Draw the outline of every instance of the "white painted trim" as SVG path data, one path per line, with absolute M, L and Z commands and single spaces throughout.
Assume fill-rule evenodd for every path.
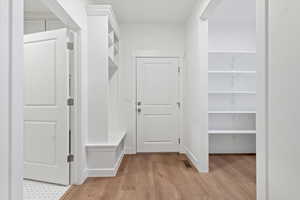
M 1 110 L 0 115 L 1 124 L 0 129 L 0 154 L 1 158 L 0 175 L 0 199 L 11 200 L 18 200 L 22 199 L 23 183 L 22 179 L 23 175 L 23 86 L 23 59 L 16 59 L 19 58 L 23 58 L 23 1 L 15 0 L 1 0 L 0 5 L 0 41 L 1 45 L 0 50 L 0 92 L 1 90 L 0 106 Z
M 125 150 L 125 154 L 128 155 L 136 154 L 137 153 L 135 149 L 136 148 L 126 147 Z
M 87 151 L 91 151 L 95 152 L 100 151 L 113 151 L 117 149 L 125 138 L 126 136 L 126 131 L 119 131 L 121 132 L 114 133 L 112 138 L 108 139 L 110 140 L 105 143 L 97 144 L 85 144 Z
M 163 57 L 168 58 L 183 58 L 183 56 L 182 54 L 166 52 L 162 51 L 154 50 L 138 50 L 133 53 L 133 55 L 134 59 L 139 58 L 149 58 L 158 57 L 165 58 Z
M 269 200 L 268 187 L 268 122 L 268 67 L 268 34 L 269 0 L 256 0 L 256 19 L 257 41 L 257 106 L 257 133 L 256 138 L 257 158 L 256 156 L 257 164 L 257 200 Z
M 111 5 L 102 5 L 90 4 L 92 5 L 88 5 L 86 9 L 88 17 L 89 16 L 107 16 L 109 17 L 109 21 L 112 27 L 116 33 L 117 36 L 120 40 L 119 36 L 120 36 L 119 32 L 120 33 L 118 25 L 116 16 L 113 10 Z
M 86 151 L 89 152 L 110 152 L 117 151 L 115 150 L 119 147 L 115 145 L 105 144 L 87 144 L 86 147 Z
M 200 19 L 205 20 L 207 20 L 213 13 L 220 4 L 223 1 L 221 0 L 209 0 L 203 11 L 201 12 Z
M 119 168 L 121 164 L 125 154 L 125 152 L 123 151 L 120 156 L 118 160 L 113 168 L 107 168 L 91 169 L 87 169 L 88 178 L 89 177 L 115 177 L 117 174 Z
M 183 128 L 183 80 L 185 68 L 184 67 L 184 63 L 183 61 L 184 55 L 183 55 L 179 53 L 173 53 L 155 50 L 137 50 L 132 54 L 133 72 L 133 77 L 135 77 L 132 81 L 132 88 L 134 89 L 133 96 L 132 108 L 133 110 L 133 131 L 132 144 L 136 144 L 135 145 L 134 147 L 125 147 L 125 149 L 131 149 L 129 154 L 136 154 L 137 152 L 137 114 L 136 110 L 137 88 L 137 70 L 136 72 L 137 61 L 136 63 L 137 58 L 178 58 L 179 63 L 181 66 L 181 72 L 179 78 L 179 95 L 178 99 L 181 103 L 181 108 L 179 111 L 179 135 L 181 140 L 181 144 L 179 144 L 179 152 L 184 152 L 183 144 L 184 139 Z
M 71 116 L 72 116 L 71 121 L 71 150 L 75 157 L 74 161 L 70 165 L 70 184 L 79 184 L 81 181 L 80 162 L 83 162 L 83 159 L 79 156 L 81 147 L 82 147 L 81 135 L 84 134 L 80 132 L 81 122 L 81 111 L 80 113 L 81 108 L 79 98 L 80 100 L 81 80 L 80 65 L 79 61 L 80 55 L 80 39 L 81 39 L 78 31 L 76 32 L 74 31 L 73 37 L 74 48 L 73 52 L 74 58 L 73 63 L 73 75 L 72 73 L 73 78 L 72 82 L 73 86 L 73 96 L 75 103 L 73 107 L 72 105 Z
M 87 168 L 86 168 L 82 171 L 81 176 L 78 183 L 80 185 L 84 183 L 88 177 L 88 172 Z
M 209 169 L 207 168 L 201 168 L 201 165 L 194 154 L 185 146 L 184 147 L 185 153 L 188 158 L 192 163 L 196 169 L 197 169 L 199 173 L 208 173 L 209 171 Z

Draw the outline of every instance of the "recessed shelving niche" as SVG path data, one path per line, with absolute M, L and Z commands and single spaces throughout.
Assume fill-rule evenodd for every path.
M 256 134 L 256 110 L 255 106 L 256 90 L 256 72 L 255 59 L 256 53 L 251 51 L 209 51 L 209 67 L 208 76 L 209 84 L 208 88 L 209 104 L 208 110 L 209 120 L 209 134 L 218 135 L 231 135 L 236 134 L 240 135 L 247 134 Z

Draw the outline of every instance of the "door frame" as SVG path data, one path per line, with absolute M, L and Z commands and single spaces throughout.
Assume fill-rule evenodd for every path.
M 178 82 L 178 100 L 181 104 L 181 107 L 179 111 L 179 128 L 178 126 L 179 136 L 181 141 L 179 145 L 179 151 L 180 153 L 184 153 L 183 142 L 184 144 L 183 129 L 183 80 L 184 74 L 183 55 L 177 54 L 172 54 L 156 50 L 140 50 L 142 51 L 137 51 L 133 53 L 132 58 L 133 65 L 132 74 L 134 78 L 132 80 L 133 95 L 132 100 L 133 98 L 132 107 L 132 116 L 133 122 L 132 126 L 133 128 L 132 141 L 133 147 L 130 147 L 130 149 L 126 149 L 126 153 L 129 154 L 135 154 L 138 152 L 137 149 L 137 136 L 138 132 L 137 127 L 137 112 L 136 108 L 137 102 L 137 59 L 140 58 L 177 58 L 180 66 L 180 70 Z
M 70 162 L 70 169 L 69 173 L 70 181 L 70 185 L 75 184 L 82 184 L 85 178 L 85 174 L 82 178 L 82 176 L 80 167 L 84 161 L 84 160 L 80 154 L 81 148 L 83 142 L 82 140 L 81 123 L 82 125 L 81 116 L 82 115 L 81 108 L 81 82 L 82 78 L 81 69 L 81 63 L 80 63 L 82 55 L 81 47 L 82 35 L 82 31 L 81 27 L 77 24 L 72 16 L 62 6 L 59 0 L 41 0 L 44 4 L 53 14 L 55 16 L 65 24 L 67 29 L 73 32 L 73 43 L 74 45 L 72 54 L 74 58 L 73 63 L 73 77 L 72 81 L 73 85 L 73 93 L 74 105 L 70 108 L 71 116 L 70 120 L 71 126 L 70 125 L 71 133 L 71 141 L 70 139 L 71 147 L 71 151 L 74 156 L 74 162 Z
M 256 28 L 257 50 L 257 114 L 256 123 L 257 121 L 256 148 L 257 153 L 256 162 L 256 166 L 257 170 L 256 175 L 257 200 L 269 200 L 269 179 L 268 175 L 269 157 L 269 130 L 268 126 L 269 104 L 269 65 L 269 4 L 270 0 L 256 0 Z
M 24 121 L 23 112 L 24 108 L 23 99 L 24 60 L 24 43 L 23 39 L 24 35 L 24 0 L 3 0 L 0 4 L 0 27 L 2 31 L 0 33 L 0 40 L 1 44 L 0 51 L 1 64 L 0 73 L 0 88 L 1 92 L 0 105 L 1 110 L 0 114 L 1 124 L 0 129 L 2 134 L 0 136 L 0 154 L 3 165 L 0 166 L 0 176 L 2 177 L 0 181 L 0 198 L 10 200 L 22 200 L 23 198 L 23 146 L 23 125 Z M 84 165 L 82 155 L 79 155 L 83 149 L 84 138 L 81 131 L 82 118 L 81 97 L 82 90 L 81 82 L 83 78 L 81 75 L 82 67 L 82 41 L 85 41 L 85 32 L 85 27 L 81 27 L 76 21 L 70 11 L 65 9 L 59 0 L 42 0 L 45 4 L 64 24 L 68 24 L 68 28 L 77 33 L 76 43 L 77 43 L 75 52 L 76 56 L 74 69 L 76 74 L 75 77 L 76 84 L 74 97 L 76 102 L 74 119 L 76 126 L 73 139 L 75 144 L 73 146 L 77 161 L 72 164 L 71 184 L 80 184 L 84 181 L 86 177 L 81 169 Z
M 70 152 L 74 157 L 74 161 L 69 163 L 69 185 L 75 184 L 77 183 L 77 179 L 78 167 L 81 161 L 78 152 L 78 143 L 79 135 L 78 128 L 79 120 L 78 116 L 80 116 L 79 110 L 78 97 L 79 92 L 78 88 L 79 72 L 79 65 L 78 61 L 79 53 L 78 55 L 79 49 L 78 30 L 75 29 L 68 25 L 63 29 L 66 29 L 67 38 L 66 45 L 66 51 L 70 51 L 67 54 L 68 59 L 67 66 L 71 79 L 69 87 L 69 93 L 73 95 L 69 97 L 74 99 L 74 105 L 69 107 L 68 116 L 69 114 L 69 129 L 71 133 L 69 137 L 69 146 Z M 73 50 L 67 49 L 67 42 L 73 43 Z M 38 15 L 42 15 L 41 13 Z
M 80 163 L 82 162 L 81 158 L 79 155 L 80 146 L 79 145 L 78 140 L 80 140 L 80 134 L 79 130 L 80 123 L 80 106 L 79 102 L 80 86 L 79 88 L 80 80 L 79 62 L 80 56 L 80 30 L 77 24 L 71 23 L 70 19 L 67 17 L 68 13 L 64 12 L 55 7 L 53 10 L 54 3 L 50 1 L 51 2 L 45 3 L 45 6 L 52 11 L 54 16 L 61 17 L 60 19 L 63 23 L 67 24 L 65 28 L 67 29 L 67 33 L 65 33 L 69 35 L 68 41 L 65 43 L 69 42 L 73 43 L 73 51 L 68 53 L 68 64 L 69 72 L 71 76 L 71 84 L 69 86 L 73 95 L 69 98 L 73 98 L 75 102 L 73 106 L 70 106 L 69 113 L 70 118 L 69 119 L 69 128 L 71 132 L 71 136 L 69 145 L 71 152 L 74 156 L 74 161 L 69 164 L 69 183 L 70 185 L 79 183 L 78 176 Z M 66 51 L 71 51 L 67 49 L 67 43 L 66 46 Z M 70 34 L 73 36 L 70 39 Z M 47 14 L 44 16 L 48 16 Z

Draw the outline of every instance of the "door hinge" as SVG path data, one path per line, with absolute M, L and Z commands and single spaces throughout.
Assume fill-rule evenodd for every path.
M 182 139 L 178 138 L 178 144 L 181 144 L 181 140 Z
M 74 162 L 74 155 L 73 154 L 69 154 L 67 157 L 67 161 L 68 163 L 73 162 Z
M 74 43 L 72 42 L 67 42 L 67 49 L 70 50 L 74 50 Z
M 68 98 L 67 101 L 67 105 L 69 106 L 73 106 L 74 104 L 74 99 L 72 98 Z
M 179 65 L 178 67 L 178 73 L 182 72 L 181 71 L 181 69 Z
M 181 108 L 181 102 L 177 102 L 178 109 L 179 108 Z

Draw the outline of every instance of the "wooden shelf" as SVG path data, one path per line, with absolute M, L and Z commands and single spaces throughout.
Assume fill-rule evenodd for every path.
M 118 69 L 118 65 L 113 61 L 111 57 L 108 58 L 109 62 L 109 79 L 113 78 L 112 77 Z
M 114 43 L 114 39 L 112 38 L 112 34 L 108 34 L 108 43 L 110 48 Z
M 119 53 L 119 48 L 115 43 L 114 48 L 114 56 L 118 55 Z
M 251 74 L 255 75 L 256 73 L 256 71 L 248 71 L 244 70 L 246 71 L 240 70 L 232 70 L 234 71 L 226 70 L 217 70 L 213 71 L 208 71 L 209 74 L 249 74 L 253 75 Z
M 212 95 L 216 94 L 214 95 L 223 94 L 241 94 L 250 95 L 254 95 L 257 93 L 253 91 L 209 91 L 208 94 L 214 94 Z
M 240 110 L 233 110 L 231 111 L 208 111 L 208 114 L 256 114 L 256 111 L 252 111 L 248 110 L 250 111 Z
M 227 54 L 225 53 L 232 54 L 256 54 L 256 51 L 240 50 L 235 50 L 237 51 L 231 50 L 209 50 L 208 52 L 209 54 L 212 53 L 210 54 L 215 53 L 222 53 Z
M 213 135 L 214 134 L 218 135 L 223 134 L 225 135 L 230 134 L 256 134 L 256 130 L 209 130 L 208 133 Z

